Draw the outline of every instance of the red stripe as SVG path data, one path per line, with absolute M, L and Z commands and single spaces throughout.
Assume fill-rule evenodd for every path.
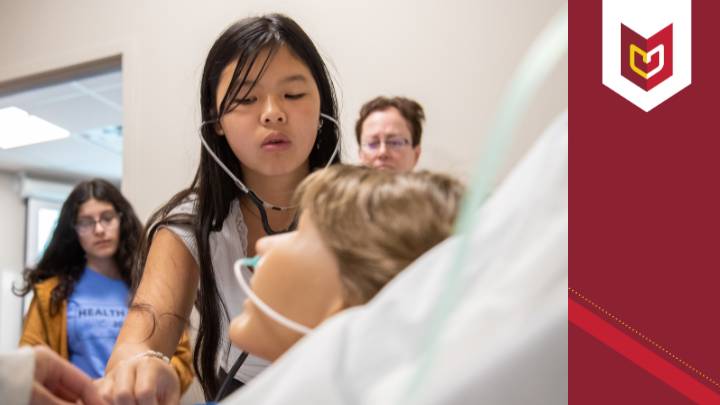
M 716 404 L 720 403 L 720 395 L 710 389 L 668 361 L 625 334 L 580 304 L 569 298 L 568 315 L 569 321 L 611 348 L 654 376 L 697 403 L 706 404 L 712 403 Z

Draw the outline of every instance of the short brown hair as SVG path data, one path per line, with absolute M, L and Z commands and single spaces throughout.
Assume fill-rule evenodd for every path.
M 323 240 L 338 260 L 346 306 L 360 305 L 367 302 L 386 284 L 401 271 L 423 254 L 449 236 L 458 213 L 464 187 L 456 180 L 449 176 L 423 171 L 408 173 L 397 173 L 374 170 L 369 168 L 344 165 L 335 165 L 311 174 L 299 186 L 295 195 L 295 201 L 302 211 L 306 211 L 322 236 Z
M 361 108 L 359 116 L 355 128 L 358 145 L 361 141 L 362 125 L 369 115 L 376 111 L 383 111 L 389 108 L 393 107 L 397 109 L 409 125 L 412 136 L 412 146 L 414 147 L 420 144 L 422 133 L 422 126 L 425 116 L 422 106 L 414 100 L 403 97 L 390 97 L 379 96 L 364 104 Z

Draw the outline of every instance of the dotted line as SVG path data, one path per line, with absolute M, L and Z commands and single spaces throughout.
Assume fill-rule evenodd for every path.
M 627 329 L 639 336 L 643 340 L 681 364 L 715 386 L 720 388 L 720 384 L 706 374 L 694 367 L 671 352 L 622 320 L 588 298 L 573 288 L 569 287 L 570 292 L 581 299 L 606 316 L 612 319 Z

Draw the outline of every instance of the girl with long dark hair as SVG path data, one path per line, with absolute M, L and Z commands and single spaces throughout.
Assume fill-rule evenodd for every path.
M 22 296 L 34 292 L 24 325 L 20 345 L 46 345 L 93 378 L 101 378 L 128 309 L 132 267 L 142 233 L 142 226 L 132 207 L 117 188 L 105 180 L 94 179 L 79 183 L 72 191 L 62 206 L 54 233 L 38 264 L 24 273 L 25 285 L 15 292 Z M 171 363 L 183 387 L 187 387 L 192 380 L 191 355 L 188 341 L 185 337 L 177 348 L 177 355 L 173 357 Z
M 306 33 L 291 19 L 283 15 L 273 14 L 242 20 L 229 27 L 214 43 L 206 59 L 202 78 L 200 100 L 202 118 L 200 163 L 193 181 L 150 218 L 146 238 L 141 247 L 143 254 L 135 269 L 138 283 L 133 303 L 108 366 L 109 372 L 100 387 L 109 399 L 172 398 L 177 394 L 169 387 L 174 376 L 171 369 L 152 353 L 169 353 L 177 342 L 194 305 L 200 315 L 193 364 L 207 399 L 214 398 L 231 367 L 242 353 L 230 347 L 227 329 L 229 320 L 240 313 L 245 296 L 233 278 L 232 265 L 237 258 L 255 254 L 255 241 L 266 235 L 294 228 L 297 210 L 290 204 L 296 186 L 314 170 L 339 161 L 340 139 L 336 121 L 337 107 L 333 84 L 322 58 Z M 229 378 L 236 389 L 267 367 L 266 361 L 250 356 L 238 372 Z

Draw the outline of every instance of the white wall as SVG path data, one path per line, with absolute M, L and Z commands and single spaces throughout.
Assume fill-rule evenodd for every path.
M 24 264 L 25 220 L 25 206 L 20 196 L 20 188 L 19 179 L 16 175 L 0 172 L 0 271 L 22 272 Z
M 196 128 L 199 123 L 198 90 L 204 56 L 215 38 L 232 21 L 251 14 L 280 11 L 294 17 L 313 38 L 336 74 L 347 157 L 355 160 L 354 121 L 361 104 L 379 94 L 406 95 L 423 103 L 428 117 L 420 166 L 451 172 L 464 177 L 472 166 L 513 68 L 532 39 L 561 4 L 562 0 L 486 0 L 426 1 L 406 0 L 324 1 L 230 0 L 200 1 L 154 0 L 32 0 L 22 1 L 0 0 L 0 83 L 38 73 L 109 56 L 123 54 L 125 152 L 123 166 L 123 189 L 143 218 L 191 180 L 199 153 Z M 522 153 L 532 138 L 555 114 L 567 107 L 567 60 L 556 70 L 527 117 L 523 118 L 521 142 L 513 150 L 514 159 Z

